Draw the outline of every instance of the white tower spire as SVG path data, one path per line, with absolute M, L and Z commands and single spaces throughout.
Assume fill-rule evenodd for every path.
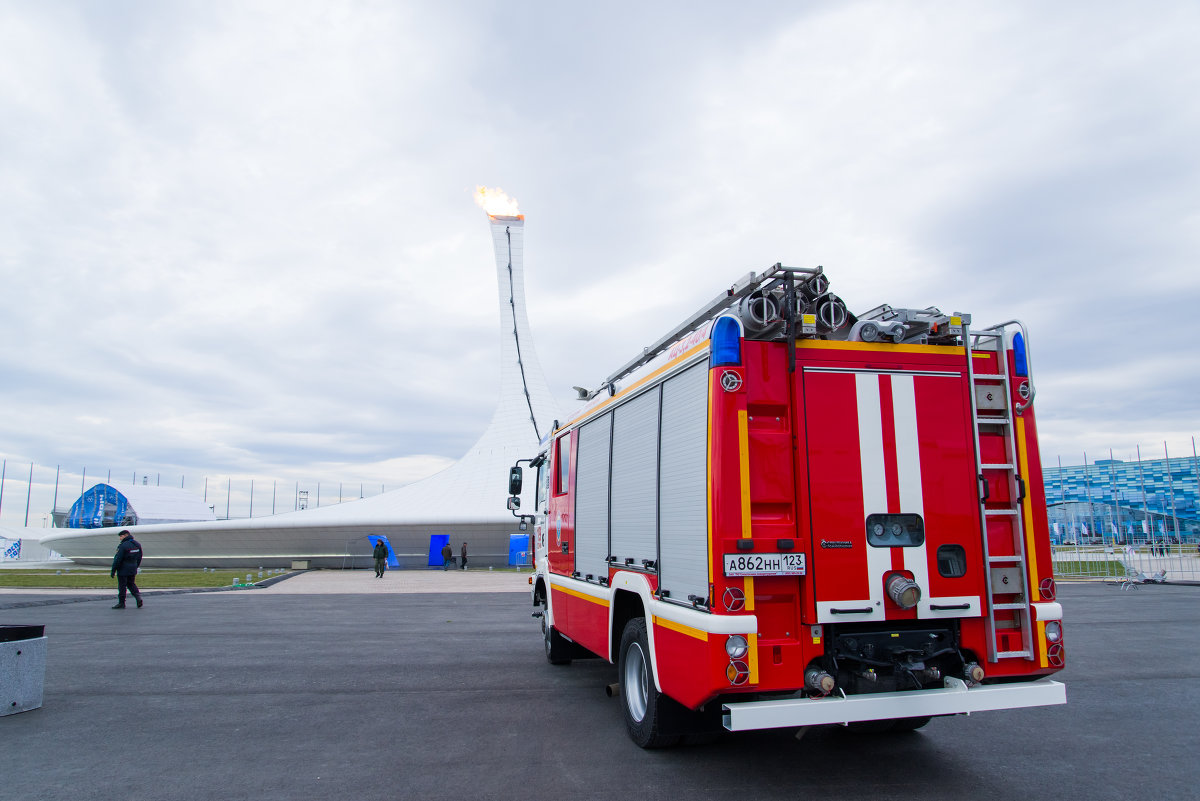
M 535 350 L 526 312 L 523 269 L 524 216 L 489 216 L 494 247 L 500 319 L 500 373 L 499 402 L 490 424 L 475 447 L 493 447 L 499 443 L 529 443 L 528 452 L 535 452 L 538 441 L 549 433 L 559 412 L 548 387 Z

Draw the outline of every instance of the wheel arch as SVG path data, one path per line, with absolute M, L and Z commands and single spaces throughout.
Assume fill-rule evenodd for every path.
M 535 578 L 531 596 L 533 606 L 548 605 L 549 601 L 549 595 L 547 587 L 547 583 L 544 576 L 537 574 Z
M 650 611 L 653 601 L 650 585 L 645 576 L 636 573 L 618 572 L 611 577 L 610 584 L 614 591 L 610 608 L 609 646 L 610 652 L 609 661 L 614 664 L 619 663 L 619 650 L 624 630 L 629 621 L 637 617 L 644 617 L 646 625 L 649 653 L 656 690 L 661 691 L 655 646 L 654 626 Z

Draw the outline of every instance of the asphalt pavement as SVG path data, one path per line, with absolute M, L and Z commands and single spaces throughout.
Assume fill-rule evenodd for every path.
M 634 794 L 666 799 L 952 799 L 1117 798 L 1193 799 L 1200 795 L 1200 771 L 1195 756 L 1200 705 L 1200 587 L 1152 586 L 1129 592 L 1106 584 L 1060 584 L 1066 619 L 1068 705 L 936 719 L 917 733 L 859 736 L 839 728 L 809 730 L 801 740 L 785 730 L 728 734 L 712 745 L 641 751 L 624 734 L 619 703 L 603 694 L 616 669 L 596 660 L 549 666 L 521 576 L 391 574 L 376 580 L 369 571 L 319 572 L 260 590 L 150 595 L 144 609 L 111 610 L 111 596 L 88 601 L 78 594 L 0 595 L 0 623 L 46 625 L 48 649 L 43 708 L 0 718 L 0 797 L 10 801 L 137 799 L 597 799 Z M 13 606 L 32 597 L 40 606 Z

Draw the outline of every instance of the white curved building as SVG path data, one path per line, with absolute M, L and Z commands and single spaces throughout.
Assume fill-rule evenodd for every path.
M 457 555 L 462 542 L 468 542 L 471 566 L 502 565 L 508 563 L 510 535 L 518 534 L 518 520 L 506 509 L 508 468 L 518 460 L 531 457 L 559 414 L 534 350 L 527 318 L 523 278 L 523 216 L 488 216 L 495 250 L 500 316 L 500 400 L 491 422 L 474 446 L 454 465 L 423 480 L 377 496 L 341 504 L 257 518 L 132 527 L 143 547 L 147 566 L 269 567 L 290 566 L 293 561 L 306 560 L 313 567 L 367 567 L 372 545 L 367 535 L 385 536 L 393 554 L 393 567 L 423 567 L 428 564 L 431 542 L 440 550 L 440 538 L 447 537 Z M 109 564 L 117 546 L 117 528 L 59 529 L 40 538 L 43 545 L 82 564 Z M 533 481 L 526 481 L 522 507 L 532 506 Z

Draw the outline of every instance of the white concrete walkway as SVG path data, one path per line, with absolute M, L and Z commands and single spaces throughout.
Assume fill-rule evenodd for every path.
M 509 570 L 389 570 L 383 578 L 375 578 L 373 570 L 316 570 L 300 573 L 266 587 L 237 591 L 273 594 L 366 594 L 429 593 L 529 592 L 528 573 Z M 0 595 L 23 595 L 86 596 L 116 592 L 115 579 L 112 587 L 107 589 L 82 589 L 7 587 L 0 586 Z M 146 593 L 154 594 L 155 590 L 147 588 Z
M 376 578 L 372 570 L 321 570 L 309 571 L 254 591 L 271 594 L 348 594 L 431 593 L 530 592 L 528 581 L 530 573 L 505 570 L 434 570 L 390 570 L 381 578 Z

